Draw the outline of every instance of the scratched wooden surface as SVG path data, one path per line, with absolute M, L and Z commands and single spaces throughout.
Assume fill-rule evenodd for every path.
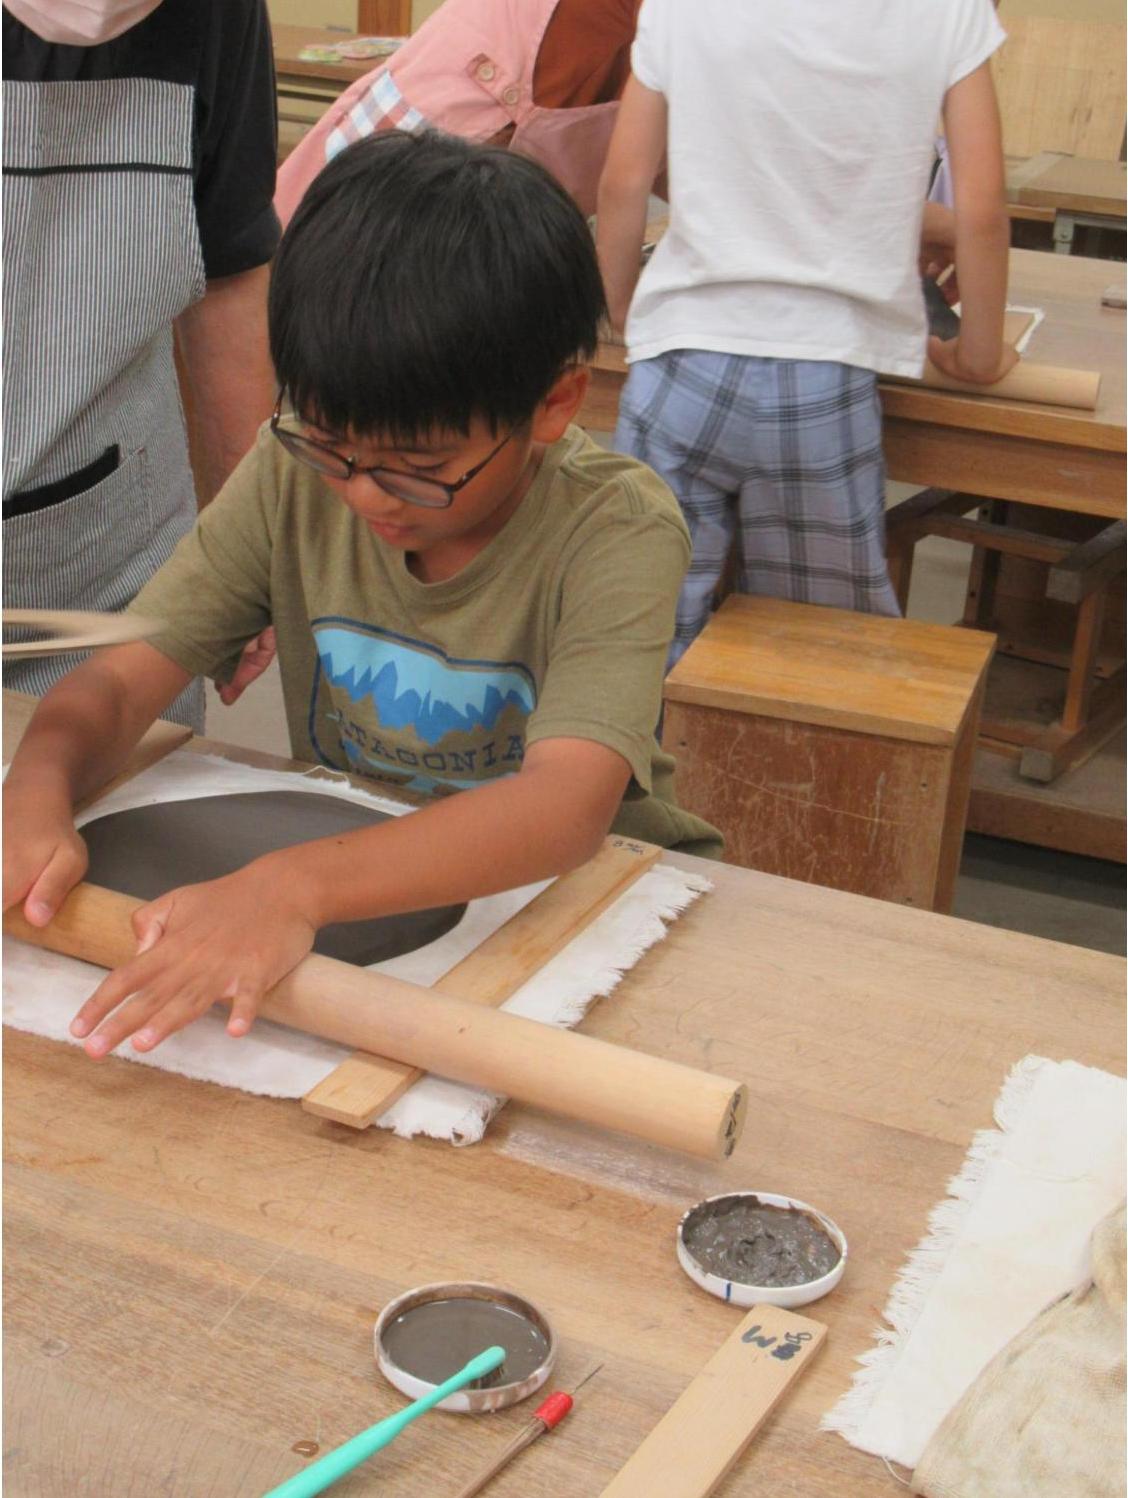
M 830 1326 L 828 1345 L 718 1491 L 722 1498 L 826 1498 L 903 1492 L 880 1464 L 817 1429 L 818 1418 L 845 1388 L 901 1262 L 990 1110 L 1008 1067 L 1028 1051 L 1122 1070 L 1124 964 L 1117 959 L 755 873 L 676 859 L 712 874 L 716 889 L 690 909 L 584 1024 L 606 1039 L 748 1079 L 753 1096 L 749 1126 L 733 1160 L 714 1167 L 509 1106 L 481 1145 L 466 1149 L 351 1130 L 305 1115 L 296 1102 L 255 1098 L 112 1059 L 98 1067 L 66 1045 L 5 1033 L 5 1491 L 20 1498 L 74 1494 L 254 1498 L 303 1464 L 294 1442 L 337 1443 L 403 1403 L 373 1369 L 371 1331 L 379 1307 L 409 1285 L 470 1276 L 500 1282 L 538 1300 L 564 1340 L 558 1387 L 603 1364 L 569 1421 L 497 1478 L 490 1498 L 595 1498 L 742 1315 L 692 1286 L 674 1260 L 673 1229 L 687 1204 L 728 1187 L 784 1191 L 818 1204 L 845 1228 L 852 1255 L 841 1289 L 809 1311 Z M 438 1498 L 457 1489 L 529 1415 L 528 1406 L 478 1420 L 433 1414 L 333 1491 L 343 1497 Z

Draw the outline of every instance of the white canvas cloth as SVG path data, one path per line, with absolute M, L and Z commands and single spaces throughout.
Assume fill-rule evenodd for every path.
M 576 1024 L 594 998 L 608 994 L 643 953 L 663 936 L 667 923 L 709 886 L 707 880 L 661 864 L 642 877 L 503 1006 L 507 1011 L 563 1027 Z M 144 1055 L 124 1046 L 115 1053 L 133 1061 L 258 1094 L 300 1098 L 349 1055 L 347 1048 L 259 1020 L 249 1036 L 235 1041 L 225 1033 L 225 1016 L 213 1011 Z M 397 815 L 408 809 L 351 787 L 343 777 L 263 771 L 231 761 L 178 751 L 111 793 L 77 819 L 80 826 L 98 816 L 156 802 L 281 789 L 333 795 Z M 12 1027 L 75 1044 L 67 1028 L 76 1011 L 104 976 L 97 967 L 4 938 L 3 1021 Z M 405 1137 L 420 1133 L 462 1144 L 477 1141 L 504 1098 L 430 1075 L 417 1083 L 376 1123 Z M 376 965 L 374 970 L 430 986 L 547 886 L 543 883 L 472 902 L 458 927 L 419 951 Z
M 1126 1085 L 1124 1079 L 1090 1067 L 1029 1056 L 1013 1067 L 994 1108 L 998 1130 L 981 1131 L 974 1139 L 961 1172 L 949 1185 L 949 1196 L 932 1210 L 928 1234 L 911 1254 L 884 1311 L 888 1325 L 876 1332 L 877 1348 L 863 1355 L 851 1389 L 824 1418 L 822 1427 L 840 1432 L 853 1446 L 914 1468 L 934 1431 L 988 1363 L 1050 1304 L 1074 1289 L 1090 1273 L 1090 1240 L 1094 1229 L 1124 1196 Z

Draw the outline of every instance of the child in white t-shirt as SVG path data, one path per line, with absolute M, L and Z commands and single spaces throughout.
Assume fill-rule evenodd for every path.
M 626 328 L 629 371 L 614 445 L 653 466 L 679 497 L 693 536 L 694 558 L 681 598 L 672 664 L 702 627 L 740 519 L 743 590 L 886 614 L 899 612 L 886 570 L 883 547 L 884 474 L 877 374 L 921 374 L 928 337 L 917 263 L 937 116 L 943 111 L 955 189 L 956 259 L 964 320 L 958 340 L 927 344 L 933 363 L 955 376 L 989 384 L 1007 371 L 1016 356 L 1002 342 L 1009 236 L 998 113 L 987 60 L 1005 38 L 990 0 L 797 0 L 784 6 L 756 0 L 643 0 L 626 93 L 600 188 L 596 227 L 612 323 Z M 665 153 L 669 168 L 671 226 L 638 279 L 647 194 Z

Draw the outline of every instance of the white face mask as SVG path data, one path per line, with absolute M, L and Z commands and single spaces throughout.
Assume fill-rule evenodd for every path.
M 97 45 L 117 37 L 137 24 L 156 9 L 162 0 L 5 0 L 5 8 L 34 33 L 49 43 L 85 47 Z

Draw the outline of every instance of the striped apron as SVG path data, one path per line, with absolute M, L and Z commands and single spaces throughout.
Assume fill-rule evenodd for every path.
M 117 611 L 126 606 L 193 524 L 196 503 L 173 355 L 173 319 L 205 292 L 205 276 L 193 197 L 193 88 L 139 77 L 104 81 L 6 82 L 3 89 L 4 265 L 4 497 L 61 485 L 68 496 L 3 522 L 4 603 L 9 607 Z M 72 654 L 5 667 L 5 686 L 39 694 L 75 663 Z M 169 716 L 202 728 L 203 694 L 198 682 L 177 700 Z M 90 467 L 98 479 L 76 493 L 65 481 Z

